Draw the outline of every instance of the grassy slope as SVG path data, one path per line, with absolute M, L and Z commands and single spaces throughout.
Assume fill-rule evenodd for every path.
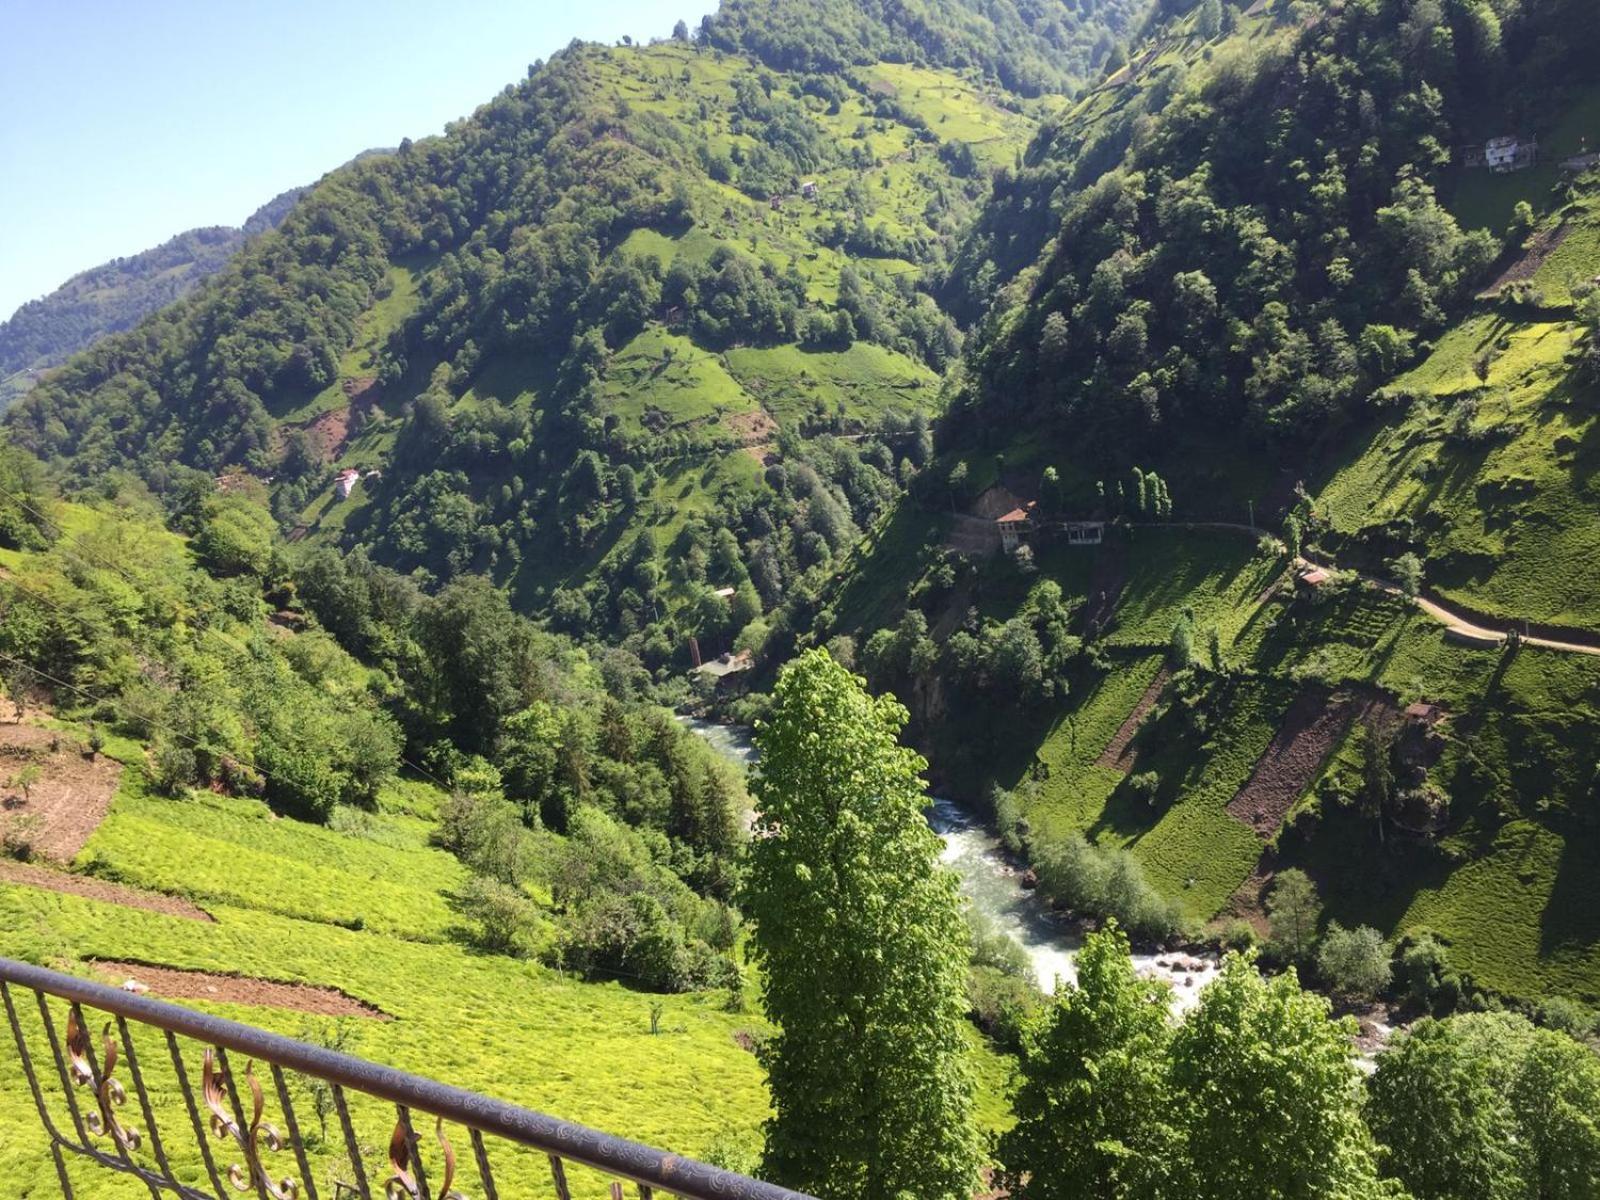
M 404 812 L 378 815 L 365 837 L 353 837 L 286 819 L 271 819 L 261 804 L 204 797 L 172 802 L 143 796 L 132 769 L 110 815 L 79 859 L 97 872 L 195 897 L 217 918 L 213 925 L 24 888 L 0 885 L 0 954 L 68 965 L 106 957 L 337 986 L 394 1016 L 393 1022 L 353 1019 L 353 1052 L 684 1152 L 701 1153 L 724 1131 L 752 1146 L 766 1106 L 760 1070 L 731 1034 L 756 1020 L 724 1011 L 720 995 L 664 997 L 663 1035 L 649 1036 L 649 998 L 615 984 L 574 983 L 534 965 L 474 952 L 442 939 L 452 923 L 451 892 L 462 880 L 458 865 L 423 844 L 423 822 Z M 279 1010 L 208 1004 L 201 1007 L 292 1034 L 327 1022 Z M 41 1187 L 54 1186 L 48 1163 L 25 1143 L 10 1142 L 8 1178 Z M 20 1079 L 8 1071 L 0 1088 L 0 1125 L 19 1134 L 28 1128 Z M 357 1116 L 363 1140 L 383 1145 L 386 1115 L 371 1105 Z M 507 1163 L 511 1191 L 542 1184 L 538 1162 Z M 177 1098 L 157 1063 L 158 1120 L 178 1120 Z M 683 1091 L 685 1078 L 716 1083 Z
M 1353 459 L 1337 467 L 1318 503 L 1336 530 L 1349 535 L 1403 517 L 1427 534 L 1428 579 L 1445 595 L 1488 613 L 1588 628 L 1600 627 L 1600 526 L 1593 517 L 1600 500 L 1595 474 L 1600 464 L 1600 437 L 1593 392 L 1572 380 L 1564 359 L 1576 340 L 1575 326 L 1565 321 L 1515 320 L 1494 312 L 1472 318 L 1442 338 L 1429 358 L 1398 382 L 1421 395 L 1399 421 L 1377 429 Z M 1474 364 L 1487 364 L 1481 380 Z
M 394 1019 L 351 1018 L 350 1052 L 694 1156 L 717 1147 L 754 1150 L 768 1107 L 762 1070 L 734 1035 L 764 1027 L 754 1010 L 729 1011 L 726 992 L 657 997 L 614 983 L 582 983 L 547 968 L 471 949 L 456 900 L 466 876 L 456 859 L 428 844 L 443 798 L 432 785 L 403 778 L 385 788 L 376 811 L 333 828 L 277 817 L 258 801 L 199 792 L 178 799 L 155 795 L 144 785 L 144 747 L 113 734 L 104 751 L 128 765 L 109 813 L 76 858 L 76 871 L 193 899 L 216 918 L 211 924 L 0 882 L 0 954 L 84 973 L 95 959 L 113 959 L 335 987 L 380 1009 Z M 63 504 L 52 511 L 66 535 L 97 556 L 133 556 L 159 580 L 184 580 L 185 542 L 147 522 L 116 518 L 81 505 Z M 58 1187 L 19 1071 L 0 1071 L 0 1167 L 19 1195 L 54 1194 Z M 198 1183 L 200 1173 L 170 1066 L 141 1039 L 142 1063 L 182 1178 Z M 986 1131 L 1006 1123 L 1009 1065 L 972 1031 L 973 1063 L 980 1079 L 979 1118 Z M 219 1002 L 198 1007 L 291 1035 L 314 1033 L 332 1022 L 291 1011 Z M 504 1194 L 526 1194 L 548 1186 L 548 1166 L 541 1158 L 495 1153 Z M 370 1172 L 379 1170 L 394 1117 L 380 1105 L 357 1104 L 355 1116 Z M 79 1194 L 102 1197 L 139 1194 L 98 1172 L 72 1167 Z M 31 581 L 36 555 L 0 550 L 0 569 Z M 313 1168 L 325 1192 L 336 1149 L 312 1137 Z M 600 1179 L 576 1171 L 573 1185 L 580 1196 L 603 1195 Z M 658 1037 L 650 1034 L 650 1010 L 658 1001 L 664 1009 Z M 306 1097 L 298 1094 L 302 1129 L 315 1126 Z M 87 729 L 64 718 L 51 723 L 82 739 Z M 98 590 L 115 593 L 117 577 L 97 578 Z
M 1600 736 L 1600 662 L 1530 650 L 1514 659 L 1449 643 L 1438 624 L 1385 594 L 1353 587 L 1314 604 L 1257 601 L 1283 564 L 1258 557 L 1248 539 L 1228 532 L 1133 530 L 1118 571 L 1127 582 L 1110 642 L 1146 655 L 1114 659 L 1111 674 L 1076 688 L 1051 722 L 1017 722 L 1013 745 L 995 747 L 996 762 L 1037 762 L 1042 779 L 1027 815 L 1040 837 L 1075 829 L 1131 848 L 1155 882 L 1200 918 L 1217 912 L 1254 864 L 1261 844 L 1222 809 L 1262 753 L 1301 679 L 1381 688 L 1401 702 L 1434 699 L 1454 713 L 1445 754 L 1428 779 L 1452 798 L 1452 825 L 1435 845 L 1392 842 L 1383 847 L 1337 796 L 1359 778 L 1360 763 L 1348 736 L 1300 806 L 1314 832 L 1284 841 L 1284 860 L 1311 868 L 1340 921 L 1370 921 L 1390 933 L 1430 927 L 1448 939 L 1460 964 L 1487 985 L 1523 996 L 1556 992 L 1600 998 L 1600 929 L 1584 899 L 1600 887 L 1600 857 L 1592 852 L 1592 747 Z M 1370 522 L 1411 514 L 1428 535 L 1430 581 L 1471 606 L 1600 627 L 1600 576 L 1596 576 L 1593 396 L 1574 386 L 1563 363 L 1572 331 L 1559 312 L 1512 320 L 1490 310 L 1462 322 L 1402 384 L 1433 395 L 1382 428 L 1362 433 L 1317 500 L 1318 511 L 1347 535 Z M 1173 623 L 1189 607 L 1200 629 L 1216 622 L 1230 663 L 1260 676 L 1236 686 L 1207 737 L 1141 757 L 1137 770 L 1157 770 L 1162 786 L 1155 808 L 1131 800 L 1117 774 L 1093 762 L 1149 683 Z M 843 626 L 860 636 L 897 619 L 907 589 L 943 535 L 940 519 L 906 504 L 846 568 L 836 602 Z M 1092 550 L 1041 549 L 1039 571 L 1082 599 L 1096 576 Z M 1009 563 L 995 559 L 983 569 L 983 614 L 1001 621 L 1014 613 L 1026 589 Z M 1481 441 L 1461 437 L 1450 413 L 1464 391 L 1481 394 L 1467 429 L 1494 431 Z M 1472 364 L 1484 347 L 1494 347 L 1483 383 Z
M 395 1019 L 348 1018 L 353 1053 L 684 1153 L 704 1154 L 715 1145 L 756 1148 L 767 1104 L 760 1068 L 733 1035 L 763 1025 L 757 1016 L 726 1011 L 723 993 L 655 998 L 616 984 L 582 984 L 535 965 L 473 951 L 443 939 L 453 924 L 452 891 L 463 877 L 453 859 L 427 847 L 422 817 L 438 800 L 421 784 L 400 784 L 360 837 L 271 816 L 256 802 L 199 796 L 180 801 L 146 796 L 133 768 L 106 821 L 79 857 L 79 865 L 102 875 L 194 897 L 216 918 L 209 924 L 0 883 L 0 954 L 78 970 L 98 957 L 338 987 Z M 32 1114 L 20 1073 L 0 1072 L 0 1166 L 23 1196 L 55 1189 L 54 1173 L 32 1129 Z M 148 1052 L 143 1065 L 182 1178 L 198 1183 L 200 1165 L 181 1135 L 183 1112 L 169 1066 Z M 1006 1124 L 1009 1065 L 973 1036 L 974 1062 L 980 1082 L 979 1118 L 985 1130 Z M 206 1002 L 197 1007 L 296 1037 L 333 1023 L 285 1010 Z M 506 1192 L 523 1194 L 548 1185 L 548 1167 L 538 1158 L 496 1150 L 496 1171 Z M 379 1169 L 393 1114 L 381 1105 L 358 1103 L 354 1115 L 373 1172 Z M 312 1158 L 319 1182 L 335 1164 L 337 1147 L 312 1136 Z M 91 1196 L 119 1194 L 103 1175 L 73 1171 Z M 578 1195 L 603 1195 L 600 1178 L 575 1171 Z M 306 1094 L 295 1086 L 302 1128 L 314 1128 Z M 659 1000 L 664 1008 L 659 1037 L 650 1035 L 650 1007 Z
M 649 503 L 612 527 L 598 549 L 580 561 L 549 554 L 527 556 L 517 589 L 572 586 L 648 527 L 663 545 L 675 535 L 688 513 L 716 511 L 723 489 L 761 487 L 759 455 L 738 449 L 742 445 L 770 447 L 769 421 L 796 429 L 827 420 L 860 430 L 885 411 L 937 410 L 939 379 L 921 363 L 894 350 L 859 341 L 844 351 L 810 351 L 793 344 L 713 351 L 652 325 L 613 354 L 603 390 L 606 410 L 629 436 L 642 440 L 662 477 Z M 692 182 L 698 223 L 682 233 L 634 230 L 615 251 L 618 255 L 655 258 L 665 271 L 674 260 L 703 263 L 723 245 L 753 256 L 779 270 L 798 269 L 814 303 L 835 304 L 840 273 L 848 265 L 885 279 L 918 269 L 901 260 L 852 258 L 820 241 L 840 216 L 853 220 L 844 191 L 857 183 L 872 207 L 866 222 L 903 237 L 929 237 L 928 194 L 954 182 L 936 153 L 938 141 L 973 138 L 980 158 L 1008 162 L 1025 144 L 1047 102 L 1028 102 L 1019 113 L 953 72 L 899 66 L 872 78 L 928 123 L 936 144 L 924 143 L 912 126 L 871 114 L 862 96 L 849 94 L 836 114 L 812 107 L 812 120 L 845 148 L 864 143 L 874 157 L 871 167 L 838 166 L 808 175 L 819 187 L 814 202 L 791 195 L 780 212 L 706 176 Z M 732 131 L 733 78 L 751 65 L 736 56 L 699 54 L 679 45 L 659 45 L 630 52 L 617 51 L 594 66 L 597 87 L 624 102 L 638 119 L 665 120 L 722 150 L 753 147 L 753 135 Z M 501 400 L 539 405 L 551 364 L 496 359 L 486 363 L 463 403 L 490 389 Z M 669 460 L 658 439 L 677 441 Z

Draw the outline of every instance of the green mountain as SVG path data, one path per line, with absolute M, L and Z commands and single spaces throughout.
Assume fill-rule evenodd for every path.
M 965 239 L 947 299 L 954 312 L 985 308 L 937 435 L 940 454 L 893 516 L 862 544 L 819 629 L 882 685 L 911 698 L 945 785 L 975 799 L 996 783 L 995 813 L 1065 903 L 1121 910 L 1126 925 L 1243 918 L 1262 928 L 1275 872 L 1306 868 L 1337 920 L 1407 937 L 1433 931 L 1474 984 L 1514 995 L 1600 996 L 1600 934 L 1581 899 L 1596 885 L 1594 740 L 1600 705 L 1592 469 L 1600 315 L 1592 144 L 1600 92 L 1592 32 L 1567 5 L 1437 6 L 1367 4 L 1159 16 L 1127 68 L 1049 122 Z M 971 558 L 974 517 L 948 517 L 994 484 L 1038 503 L 1039 532 L 1024 555 Z M 1081 837 L 1115 863 L 1123 850 L 1147 882 L 1111 902 L 1083 876 Z M 1499 175 L 1469 163 L 1491 137 L 1538 139 L 1538 166 Z M 1098 547 L 1070 544 L 1063 520 L 1111 521 Z M 1301 553 L 1331 568 L 1297 581 Z
M 1568 898 L 1589 886 L 1595 782 L 1586 749 L 1600 703 L 1589 655 L 1536 642 L 1596 642 L 1588 447 L 1593 404 L 1595 174 L 1561 164 L 1593 142 L 1595 35 L 1577 0 L 1189 6 L 854 6 L 808 25 L 799 6 L 730 3 L 692 40 L 566 50 L 445 134 L 336 171 L 199 292 L 71 361 L 7 414 L 7 433 L 87 495 L 145 484 L 181 519 L 256 476 L 299 572 L 324 581 L 311 610 L 363 656 L 385 644 L 336 604 L 349 572 L 392 571 L 426 594 L 484 575 L 551 631 L 587 641 L 681 700 L 692 653 L 750 650 L 762 677 L 800 646 L 823 642 L 909 703 L 941 785 L 983 802 L 1069 908 L 1116 909 L 1147 933 L 1237 917 L 1260 925 L 1275 872 L 1307 867 L 1337 918 L 1401 937 L 1434 930 L 1475 985 L 1512 996 L 1600 996 L 1600 939 Z M 1467 163 L 1492 137 L 1538 140 L 1538 165 L 1501 175 Z M 1062 865 L 1086 855 L 1138 879 L 1115 904 Z M 996 516 L 1037 500 L 1026 552 L 996 555 Z M 1331 570 L 1297 583 L 1302 554 Z M 1065 520 L 1106 523 L 1072 540 Z M 1514 621 L 1527 638 L 1488 644 Z
M 1019 948 L 976 921 L 965 971 L 976 1116 L 1015 1195 L 1120 1175 L 1132 1134 L 1159 1194 L 1311 1194 L 1347 1150 L 1354 1195 L 1522 1193 L 1505 1178 L 1596 1179 L 1592 1054 L 1497 1007 L 1593 1041 L 1600 1007 L 1600 565 L 1600 163 L 1600 35 L 1587 0 L 1448 0 L 820 3 L 731 0 L 699 28 L 650 45 L 571 46 L 445 132 L 333 171 L 198 288 L 55 369 L 5 414 L 0 483 L 0 757 L 8 761 L 0 863 L 0 952 L 114 976 L 158 969 L 227 1013 L 752 1172 L 772 1103 L 755 1000 L 782 969 L 749 957 L 750 794 L 677 715 L 762 720 L 779 667 L 817 645 L 905 703 L 935 791 L 987 815 L 1046 903 L 1093 926 L 1108 917 L 1170 962 L 1206 947 L 1260 947 L 1266 976 L 1238 958 L 1182 1024 L 1165 1022 L 1112 936 L 1090 944 L 1087 988 L 1046 1009 Z M 835 881 L 934 858 L 930 837 L 851 843 L 882 797 L 864 793 L 826 823 Z M 1436 1015 L 1359 1086 L 1349 1041 L 1284 968 L 1386 1024 Z M 785 692 L 794 776 L 828 695 L 868 720 L 857 686 L 813 651 L 814 691 Z M 0 1083 L 0 1121 L 24 1192 L 56 1178 L 21 1085 Z M 841 911 L 827 871 L 797 863 L 784 886 L 816 903 L 818 938 Z M 310 985 L 342 1026 L 262 1002 L 262 981 Z M 358 1141 L 383 1146 L 394 1114 L 356 1104 Z M 1287 1132 L 1239 1137 L 1240 1114 L 1261 1103 Z M 911 942 L 929 929 L 894 905 L 865 905 Z M 750 666 L 718 681 L 696 659 L 743 651 Z M 848 995 L 854 950 L 842 936 L 828 980 Z M 305 1140 L 313 1173 L 332 1168 L 339 1137 Z M 535 1155 L 509 1165 L 510 1188 L 539 1187 Z M 858 756 L 839 790 L 890 776 Z M 161 1121 L 184 1121 L 176 1090 L 154 1089 Z
M 36 383 L 39 373 L 60 363 L 102 336 L 127 330 L 147 316 L 189 293 L 204 279 L 220 270 L 249 238 L 277 227 L 306 188 L 295 188 L 281 194 L 254 212 L 240 228 L 217 226 L 186 231 L 155 248 L 81 272 L 45 297 L 24 304 L 7 320 L 0 323 L 0 410 Z
M 572 47 L 448 133 L 333 173 L 304 199 L 277 234 L 254 243 L 204 291 L 69 364 L 10 414 L 12 438 L 43 456 L 97 469 L 132 467 L 163 495 L 181 491 L 187 470 L 272 475 L 272 508 L 291 537 L 351 549 L 437 582 L 486 571 L 561 628 L 621 640 L 653 669 L 687 662 L 689 635 L 720 651 L 760 612 L 799 592 L 815 595 L 835 555 L 894 498 L 900 480 L 927 459 L 927 423 L 940 407 L 940 374 L 960 349 L 962 331 L 932 297 L 964 228 L 1058 97 L 1023 99 L 981 73 L 906 61 L 853 64 L 841 72 L 777 72 L 709 43 L 677 39 L 647 47 Z M 342 470 L 374 471 L 347 502 L 335 482 Z M 712 594 L 719 586 L 737 589 L 732 606 Z
M 701 35 L 714 46 L 750 53 L 777 70 L 834 73 L 878 62 L 906 62 L 964 70 L 974 67 L 1014 92 L 1028 96 L 1071 92 L 1098 76 L 1117 48 L 1145 19 L 1150 5 L 1130 0 L 1103 0 L 1082 4 L 1031 0 L 977 4 L 961 0 L 941 0 L 911 5 L 870 0 L 865 3 L 831 0 L 821 4 L 794 0 L 730 0 L 702 22 Z

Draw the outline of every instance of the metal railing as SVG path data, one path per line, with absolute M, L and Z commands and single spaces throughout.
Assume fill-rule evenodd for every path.
M 79 1157 L 142 1181 L 156 1200 L 166 1191 L 186 1200 L 220 1200 L 232 1193 L 254 1192 L 259 1200 L 320 1200 L 286 1072 L 320 1087 L 319 1119 L 337 1116 L 337 1143 L 323 1180 L 334 1194 L 321 1200 L 373 1200 L 375 1154 L 359 1140 L 351 1114 L 354 1101 L 393 1107 L 394 1121 L 380 1193 L 390 1200 L 470 1200 L 457 1187 L 457 1157 L 447 1123 L 464 1129 L 478 1179 L 471 1200 L 502 1200 L 489 1153 L 496 1138 L 545 1156 L 555 1200 L 573 1200 L 566 1167 L 571 1163 L 605 1174 L 611 1200 L 624 1200 L 623 1181 L 636 1186 L 638 1200 L 652 1200 L 656 1191 L 693 1200 L 811 1200 L 797 1192 L 362 1059 L 40 967 L 0 958 L 0 992 L 21 1068 L 45 1134 L 64 1198 L 73 1200 L 67 1155 Z M 159 1043 L 183 1102 L 176 1128 L 160 1128 L 146 1078 L 154 1063 L 140 1060 L 134 1029 Z M 416 1132 L 422 1116 L 432 1117 L 437 1150 L 425 1149 L 441 1173 L 437 1189 L 430 1189 L 424 1142 Z M 284 1131 L 266 1119 L 270 1087 Z M 125 1079 L 137 1101 L 138 1119 L 124 1116 L 129 1096 Z M 241 1073 L 229 1062 L 229 1052 L 248 1057 Z M 97 1033 L 84 1009 L 105 1014 Z

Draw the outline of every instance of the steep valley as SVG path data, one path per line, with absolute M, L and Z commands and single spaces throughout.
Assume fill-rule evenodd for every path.
M 0 888 L 0 955 L 146 982 L 198 1005 L 754 1174 L 774 1115 L 774 987 L 752 898 L 769 781 L 724 763 L 732 726 L 771 734 L 797 663 L 874 735 L 901 725 L 829 670 L 901 702 L 949 862 L 980 859 L 994 914 L 962 933 L 967 1015 L 955 1045 L 983 1139 L 1027 1126 L 1019 1081 L 1049 1048 L 1038 970 L 1062 958 L 1054 940 L 1012 937 L 1024 912 L 1081 940 L 1115 920 L 1145 969 L 1177 954 L 1189 1013 L 1227 950 L 1249 950 L 1265 987 L 1293 978 L 1379 1026 L 1510 1011 L 1593 1044 L 1600 1022 L 1600 162 L 1600 34 L 1589 0 L 1298 0 L 915 6 L 730 0 L 699 29 L 643 45 L 572 45 L 440 135 L 335 170 L 192 293 L 54 369 L 3 415 L 0 494 L 0 748 Z M 42 1138 L 0 1138 L 0 1166 L 28 1192 L 56 1186 Z M 1352 985 L 1325 949 L 1351 933 L 1378 947 L 1381 983 Z M 825 890 L 808 868 L 782 875 L 797 912 Z M 0 1073 L 0 1130 L 28 1104 L 21 1081 Z M 548 1177 L 532 1154 L 508 1168 L 507 1193 Z M 363 1140 L 386 1141 L 377 1109 L 355 1113 Z M 181 1117 L 175 1081 L 160 1079 L 157 1106 Z M 309 1143 L 318 1164 L 341 1152 L 326 1131 Z M 809 709 L 813 743 L 840 713 Z

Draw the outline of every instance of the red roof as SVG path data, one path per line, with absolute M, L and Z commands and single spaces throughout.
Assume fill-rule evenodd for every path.
M 1319 567 L 1313 567 L 1303 571 L 1299 576 L 1302 581 L 1311 586 L 1318 586 L 1325 582 L 1329 579 L 1329 572 Z
M 1021 522 L 1029 519 L 1030 514 L 1025 508 L 1016 508 L 998 518 L 998 522 L 1005 523 Z

